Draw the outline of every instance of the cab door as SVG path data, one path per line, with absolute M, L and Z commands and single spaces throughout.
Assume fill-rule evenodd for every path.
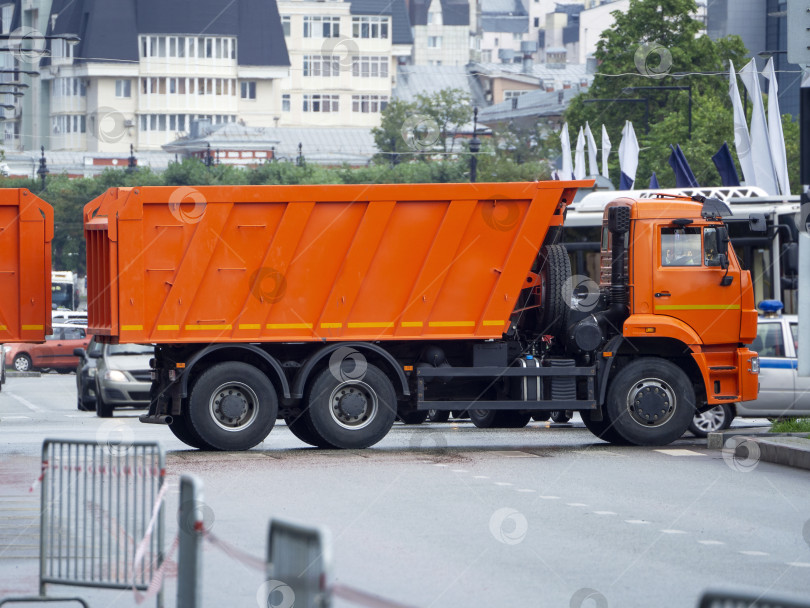
M 731 281 L 729 285 L 722 287 L 721 282 L 726 273 L 719 265 L 716 249 L 716 230 L 712 227 L 695 227 L 670 224 L 662 224 L 656 227 L 656 246 L 653 263 L 652 299 L 655 313 L 676 318 L 693 328 L 706 344 L 718 344 L 738 341 L 741 315 L 740 284 L 740 269 L 730 247 L 728 276 Z

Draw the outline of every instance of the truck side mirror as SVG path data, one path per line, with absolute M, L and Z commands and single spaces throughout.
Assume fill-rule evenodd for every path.
M 798 243 L 792 242 L 784 245 L 782 250 L 783 256 L 783 262 L 786 275 L 798 275 L 799 271 L 799 254 L 798 250 L 799 248 Z
M 73 355 L 80 358 L 80 359 L 84 359 L 86 355 L 85 350 L 82 348 L 74 348 L 73 353 Z
M 764 214 L 757 213 L 753 213 L 749 215 L 749 230 L 752 232 L 765 232 L 767 229 L 767 224 L 766 219 Z
M 715 231 L 717 252 L 727 258 L 729 240 L 728 229 L 724 226 L 718 226 Z M 727 266 L 723 266 L 724 270 Z M 728 263 L 726 258 L 726 265 Z

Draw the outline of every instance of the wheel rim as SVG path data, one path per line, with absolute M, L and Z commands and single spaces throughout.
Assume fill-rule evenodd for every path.
M 676 409 L 676 401 L 675 394 L 671 386 L 663 380 L 656 378 L 647 378 L 636 383 L 628 393 L 627 404 L 627 409 L 635 422 L 646 427 L 652 427 L 664 425 L 674 414 Z
M 221 385 L 213 391 L 209 403 L 209 411 L 212 419 L 221 429 L 231 432 L 242 431 L 253 423 L 257 416 L 259 400 L 252 388 L 241 382 L 231 381 Z
M 29 370 L 29 364 L 27 359 L 23 357 L 20 357 L 14 360 L 14 366 L 17 371 L 24 372 Z
M 694 421 L 695 426 L 701 431 L 708 433 L 718 430 L 724 425 L 726 418 L 725 409 L 721 406 L 716 406 L 713 408 L 701 413 L 696 414 Z
M 329 399 L 329 410 L 332 418 L 340 427 L 350 430 L 357 430 L 366 427 L 375 419 L 379 406 L 376 392 L 367 384 L 363 382 L 354 381 L 342 383 L 333 390 Z

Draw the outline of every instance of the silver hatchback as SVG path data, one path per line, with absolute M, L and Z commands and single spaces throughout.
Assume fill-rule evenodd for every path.
M 88 352 L 88 356 L 97 358 L 96 385 L 96 412 L 99 417 L 112 417 L 114 409 L 122 407 L 148 407 L 150 401 L 151 373 L 149 362 L 154 355 L 154 349 L 151 345 L 120 344 L 118 345 L 104 345 L 100 352 Z

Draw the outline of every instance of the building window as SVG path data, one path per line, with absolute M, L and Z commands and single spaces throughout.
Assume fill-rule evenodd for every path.
M 339 76 L 340 66 L 338 55 L 325 56 L 319 55 L 305 55 L 303 58 L 303 76 L 325 76 L 323 77 Z
M 57 135 L 75 133 L 86 133 L 86 117 L 83 115 L 60 115 L 58 116 L 53 116 L 51 120 L 53 133 Z
M 339 112 L 338 95 L 323 95 L 317 94 L 309 95 L 305 94 L 303 97 L 303 112 Z
M 388 96 L 382 95 L 352 95 L 352 112 L 365 113 L 378 113 L 382 111 L 387 107 L 388 101 Z
M 505 90 L 503 93 L 503 99 L 506 100 L 518 97 L 529 92 L 528 90 Z
M 428 36 L 428 48 L 442 48 L 442 36 Z M 496 43 L 497 45 L 497 38 Z
M 430 12 L 427 17 L 427 21 L 428 25 L 442 25 L 442 12 Z
M 282 111 L 285 112 L 289 112 L 291 109 L 291 103 L 290 94 L 283 94 L 282 97 Z
M 283 16 L 281 17 L 283 32 L 285 37 L 289 37 L 291 34 L 291 16 Z
M 193 37 L 171 36 L 140 36 L 140 52 L 142 58 L 153 57 L 186 58 L 186 56 L 190 57 L 220 59 L 237 59 L 237 42 L 235 38 L 229 37 Z
M 115 94 L 117 98 L 131 98 L 131 80 L 127 79 L 118 79 L 115 83 Z
M 241 83 L 241 98 L 255 100 L 256 98 L 256 81 L 245 81 Z
M 340 17 L 314 16 L 304 16 L 303 31 L 304 38 L 336 38 L 340 36 L 339 29 Z
M 533 21 L 534 27 L 536 28 L 540 27 L 540 19 L 539 17 L 535 17 Z
M 389 17 L 383 16 L 364 16 L 360 17 L 353 17 L 352 22 L 352 36 L 355 38 L 372 38 L 387 39 L 389 36 Z
M 352 65 L 352 70 L 353 76 L 365 78 L 372 77 L 388 77 L 388 59 L 383 56 L 368 56 L 366 57 L 360 57 L 355 60 Z

